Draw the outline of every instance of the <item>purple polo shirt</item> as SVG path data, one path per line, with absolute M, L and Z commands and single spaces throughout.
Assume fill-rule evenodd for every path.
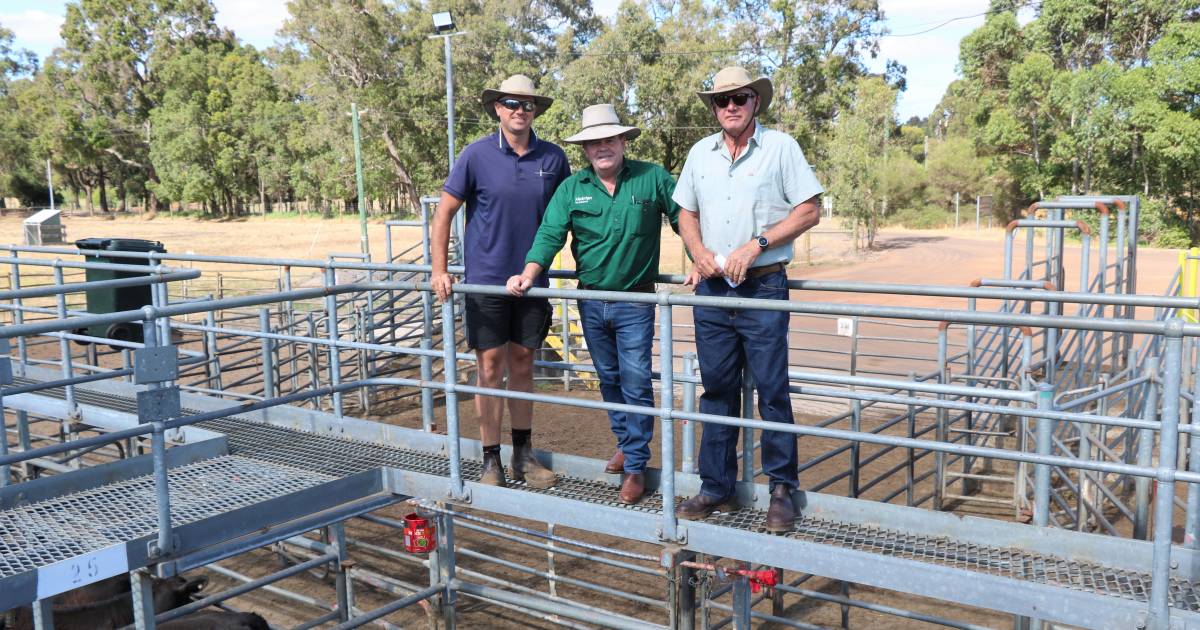
M 556 145 L 532 135 L 529 150 L 520 157 L 511 149 L 499 131 L 475 142 L 464 149 L 455 163 L 443 187 L 444 191 L 466 203 L 465 266 L 465 282 L 473 284 L 504 285 L 510 276 L 523 272 L 526 255 L 530 249 L 548 203 L 559 184 L 571 174 L 565 151 Z M 547 275 L 542 273 L 535 285 L 541 287 L 548 286 Z

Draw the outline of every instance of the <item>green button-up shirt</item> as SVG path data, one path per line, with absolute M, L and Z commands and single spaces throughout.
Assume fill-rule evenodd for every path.
M 679 207 L 672 199 L 675 183 L 670 174 L 660 165 L 626 159 L 612 195 L 590 167 L 576 172 L 560 184 L 550 201 L 526 260 L 548 268 L 557 252 L 564 246 L 568 232 L 572 235 L 572 250 L 579 280 L 591 288 L 603 290 L 625 290 L 654 280 L 659 271 L 660 235 L 663 215 L 677 232 Z

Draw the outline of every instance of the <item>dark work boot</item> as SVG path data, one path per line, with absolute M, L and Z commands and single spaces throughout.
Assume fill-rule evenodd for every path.
M 605 473 L 616 474 L 621 474 L 624 470 L 624 455 L 622 451 L 618 449 L 614 454 L 607 462 L 605 468 Z
M 510 470 L 515 481 L 523 481 L 532 488 L 543 489 L 553 487 L 556 481 L 556 474 L 547 468 L 534 457 L 530 445 L 526 444 L 513 447 Z
M 635 473 L 627 473 L 619 491 L 619 499 L 621 503 L 630 505 L 638 503 L 644 494 L 645 490 L 645 474 L 640 471 Z
M 790 488 L 783 484 L 777 484 L 772 488 L 770 502 L 765 521 L 765 528 L 768 532 L 777 533 L 784 533 L 792 531 L 796 515 Z
M 692 520 L 701 520 L 707 517 L 715 511 L 726 513 L 737 511 L 739 507 L 734 496 L 723 499 L 716 499 L 702 493 L 678 504 L 675 509 L 677 518 Z
M 506 486 L 505 474 L 499 453 L 489 453 L 485 452 L 483 458 L 483 465 L 480 483 L 488 485 L 498 486 L 502 487 Z

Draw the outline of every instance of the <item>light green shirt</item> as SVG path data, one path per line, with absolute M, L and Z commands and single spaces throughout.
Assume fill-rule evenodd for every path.
M 663 215 L 677 231 L 679 207 L 671 200 L 674 181 L 670 174 L 660 165 L 626 159 L 612 195 L 590 167 L 576 172 L 559 185 L 549 203 L 526 260 L 547 268 L 564 245 L 569 232 L 572 236 L 572 252 L 580 282 L 592 288 L 603 290 L 626 290 L 654 280 L 659 271 L 660 237 Z
M 795 139 L 785 133 L 765 128 L 756 122 L 756 129 L 743 154 L 734 163 L 720 132 L 699 141 L 690 149 L 673 195 L 674 201 L 687 211 L 697 212 L 704 245 L 715 254 L 726 256 L 786 217 L 794 207 L 824 192 Z M 793 250 L 791 241 L 774 246 L 759 254 L 752 267 L 791 261 Z

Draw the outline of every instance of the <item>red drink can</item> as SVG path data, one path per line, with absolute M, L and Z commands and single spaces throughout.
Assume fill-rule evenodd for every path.
M 414 512 L 404 516 L 404 546 L 406 551 L 412 553 L 428 553 L 436 548 L 436 526 L 425 518 Z

